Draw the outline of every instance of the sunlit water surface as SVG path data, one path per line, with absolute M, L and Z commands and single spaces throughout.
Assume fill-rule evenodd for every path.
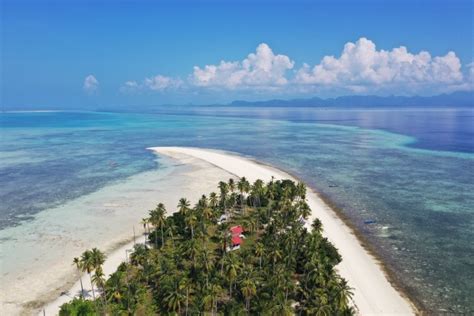
M 386 110 L 268 109 L 248 108 L 242 109 L 196 108 L 173 109 L 163 108 L 152 114 L 69 112 L 39 113 L 0 113 L 1 142 L 0 152 L 0 229 L 34 220 L 35 214 L 96 191 L 138 173 L 156 168 L 155 156 L 144 148 L 151 146 L 194 146 L 227 150 L 250 156 L 293 173 L 334 202 L 376 250 L 409 293 L 433 313 L 442 311 L 474 313 L 474 135 L 473 110 L 440 109 L 432 110 Z M 368 219 L 376 223 L 365 224 Z

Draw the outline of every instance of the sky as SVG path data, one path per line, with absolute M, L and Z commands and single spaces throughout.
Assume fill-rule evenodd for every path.
M 369 95 L 432 95 L 473 89 L 474 68 L 473 35 L 473 2 L 469 0 L 393 1 L 209 1 L 89 1 L 1 0 L 1 105 L 7 107 L 46 107 L 73 108 L 92 106 L 126 107 L 168 104 L 207 104 L 226 103 L 235 100 L 261 100 L 279 98 L 331 97 L 356 94 Z

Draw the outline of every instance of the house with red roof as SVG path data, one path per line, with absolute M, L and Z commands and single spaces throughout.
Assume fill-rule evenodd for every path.
M 236 226 L 234 226 L 229 229 L 231 233 L 232 238 L 231 240 L 232 248 L 239 247 L 243 242 L 243 234 L 244 230 L 242 226 L 238 225 Z
M 241 235 L 243 232 L 244 231 L 242 226 L 238 225 L 236 226 L 230 227 L 230 229 L 232 236 L 237 235 Z
M 232 247 L 236 247 L 241 245 L 242 243 L 242 238 L 238 236 L 233 236 L 232 239 Z

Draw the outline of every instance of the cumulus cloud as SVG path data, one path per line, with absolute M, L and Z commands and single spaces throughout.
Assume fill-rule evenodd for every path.
M 363 37 L 355 42 L 349 42 L 345 44 L 339 56 L 325 56 L 315 65 L 304 64 L 299 69 L 293 70 L 295 63 L 290 57 L 280 54 L 275 54 L 268 44 L 262 43 L 257 46 L 256 51 L 240 61 L 221 61 L 220 63 L 194 67 L 186 82 L 176 78 L 159 75 L 146 78 L 140 82 L 127 80 L 120 88 L 122 92 L 151 91 L 160 92 L 182 90 L 195 93 L 206 90 L 218 89 L 232 92 L 246 91 L 260 93 L 266 93 L 309 94 L 321 92 L 336 94 L 352 93 L 367 94 L 433 94 L 463 90 L 472 90 L 474 86 L 474 62 L 463 66 L 455 53 L 451 51 L 443 56 L 433 56 L 427 51 L 412 53 L 404 45 L 390 50 L 378 49 L 373 41 Z M 90 84 L 91 89 L 97 89 L 98 83 L 91 74 Z
M 172 88 L 176 88 L 180 87 L 183 83 L 180 79 L 175 79 L 173 78 L 160 75 L 158 75 L 153 77 L 147 78 L 145 78 L 144 82 L 144 86 L 151 90 L 158 91 L 160 91 Z
M 123 92 L 135 92 L 140 90 L 142 91 L 146 90 L 153 91 L 163 91 L 167 90 L 180 88 L 184 84 L 182 80 L 169 77 L 161 75 L 156 75 L 156 76 L 145 78 L 141 84 L 136 81 L 128 81 L 123 84 L 120 90 Z
M 468 70 L 468 80 L 470 84 L 474 84 L 474 62 L 472 62 L 466 65 Z
M 461 62 L 454 52 L 449 52 L 443 56 L 432 57 L 428 52 L 422 51 L 417 54 L 410 53 L 404 45 L 390 51 L 382 50 L 377 50 L 376 46 L 372 41 L 365 38 L 361 38 L 354 43 L 350 42 L 346 43 L 342 52 L 338 58 L 333 56 L 325 56 L 320 63 L 312 67 L 306 64 L 298 70 L 294 79 L 296 84 L 335 88 L 346 88 L 355 92 L 375 91 L 386 88 L 399 88 L 413 91 L 460 84 L 463 80 L 463 75 L 461 71 Z
M 190 79 L 191 83 L 200 87 L 215 87 L 231 89 L 244 88 L 269 88 L 282 86 L 287 84 L 289 80 L 285 77 L 287 70 L 293 69 L 294 63 L 288 56 L 282 55 L 275 55 L 270 47 L 267 44 L 263 43 L 257 46 L 256 53 L 251 53 L 243 61 L 222 61 L 217 65 L 207 65 L 202 68 L 195 66 L 194 71 Z
M 87 76 L 86 77 L 84 80 L 83 87 L 84 91 L 91 94 L 96 92 L 98 90 L 99 86 L 99 82 L 92 74 Z

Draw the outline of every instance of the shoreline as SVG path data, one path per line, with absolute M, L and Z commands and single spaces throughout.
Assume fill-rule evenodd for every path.
M 409 289 L 405 287 L 399 279 L 387 264 L 380 256 L 376 250 L 376 247 L 372 245 L 365 235 L 359 232 L 357 226 L 353 224 L 350 218 L 344 214 L 341 208 L 335 204 L 331 198 L 311 187 L 307 186 L 307 190 L 318 197 L 330 210 L 334 212 L 338 219 L 342 221 L 350 230 L 364 250 L 370 255 L 383 272 L 387 280 L 402 297 L 410 304 L 413 311 L 416 315 L 422 315 L 425 309 L 422 303 L 416 299 Z M 287 171 L 269 164 L 262 162 L 250 157 L 227 151 L 215 149 L 202 149 L 204 150 L 213 151 L 219 153 L 236 156 L 250 161 L 266 168 L 270 168 L 287 175 L 297 181 L 300 182 L 307 183 L 297 176 Z M 198 150 L 202 148 L 194 148 Z
M 404 286 L 400 279 L 396 276 L 395 271 L 391 270 L 386 261 L 384 261 L 375 249 L 377 248 L 368 240 L 366 236 L 359 232 L 357 226 L 353 224 L 350 218 L 344 214 L 341 208 L 335 204 L 331 198 L 319 192 L 311 187 L 307 186 L 307 191 L 311 191 L 315 195 L 332 211 L 333 211 L 338 218 L 340 220 L 349 228 L 351 233 L 356 237 L 360 245 L 373 258 L 384 274 L 387 280 L 402 297 L 405 300 L 410 304 L 413 312 L 417 315 L 422 315 L 425 309 L 422 302 L 416 299 L 415 294 L 411 294 L 411 290 Z M 221 150 L 207 149 L 206 150 L 218 152 L 241 157 L 264 167 L 274 169 L 300 182 L 306 183 L 296 175 L 274 166 L 254 159 L 254 158 L 241 155 L 237 153 L 229 152 Z
M 351 233 L 355 236 L 362 247 L 373 259 L 382 271 L 387 280 L 396 291 L 410 304 L 413 311 L 416 315 L 423 315 L 425 309 L 421 301 L 417 300 L 413 292 L 403 285 L 402 281 L 396 276 L 396 272 L 384 261 L 378 253 L 375 246 L 372 245 L 365 235 L 359 232 L 357 227 L 352 223 L 350 218 L 343 213 L 340 207 L 336 206 L 334 202 L 329 198 L 313 189 L 308 187 L 308 190 L 310 190 L 324 202 L 351 231 Z
M 323 197 L 309 186 L 307 200 L 313 212 L 308 222 L 311 222 L 314 217 L 318 217 L 323 224 L 324 231 L 323 235 L 329 239 L 338 249 L 343 259 L 342 263 L 337 267 L 341 276 L 348 280 L 349 285 L 354 288 L 354 295 L 353 300 L 357 308 L 358 313 L 362 315 L 413 315 L 418 313 L 418 307 L 406 294 L 387 268 L 383 265 L 383 261 L 377 257 L 367 241 L 358 234 L 352 225 L 348 224 L 348 220 L 337 211 L 332 203 Z M 216 150 L 185 147 L 150 147 L 149 149 L 159 154 L 178 159 L 179 155 L 188 155 L 205 161 L 236 176 L 244 176 L 251 182 L 259 178 L 267 182 L 273 176 L 277 179 L 287 178 L 299 181 L 298 177 L 293 176 L 285 171 L 238 154 Z
M 104 261 L 103 269 L 104 275 L 108 276 L 114 272 L 115 272 L 119 265 L 127 260 L 127 253 L 133 248 L 135 244 L 143 244 L 145 241 L 145 237 L 141 228 L 140 231 L 140 235 L 136 237 L 136 240 L 131 240 L 125 241 L 117 248 L 112 248 L 108 254 L 105 263 Z M 66 291 L 63 291 L 60 296 L 40 308 L 42 309 L 38 312 L 38 316 L 49 315 L 57 315 L 61 305 L 70 301 L 81 293 L 81 280 L 76 279 L 75 283 Z M 84 292 L 84 297 L 88 298 L 92 297 L 92 292 L 88 275 L 83 273 L 81 275 Z M 97 297 L 97 288 L 95 292 Z
M 323 222 L 324 234 L 338 249 L 344 261 L 338 266 L 338 271 L 354 289 L 354 296 L 352 300 L 356 306 L 358 314 L 365 315 L 413 315 L 418 313 L 417 307 L 403 291 L 377 256 L 365 240 L 336 209 L 332 203 L 309 186 L 307 200 L 313 212 L 308 221 L 309 226 L 315 216 Z M 184 147 L 152 147 L 147 149 L 161 156 L 165 156 L 186 165 L 192 165 L 197 160 L 205 163 L 223 171 L 230 176 L 240 177 L 244 176 L 251 182 L 259 178 L 267 182 L 274 175 L 276 179 L 287 178 L 299 181 L 298 178 L 282 170 L 247 157 L 242 156 L 235 153 L 216 150 Z M 129 241 L 115 249 L 109 249 L 109 255 L 104 265 L 104 274 L 108 275 L 116 270 L 120 263 L 126 260 L 125 251 L 134 247 L 130 237 Z M 37 309 L 39 316 L 43 315 L 43 307 L 46 315 L 57 315 L 60 306 L 64 303 L 69 301 L 73 298 L 64 294 Z M 74 295 L 80 293 L 80 282 L 77 278 L 75 284 L 66 293 Z M 85 291 L 90 287 L 89 277 L 83 273 L 82 278 Z M 137 233 L 137 243 L 145 241 L 141 229 Z M 208 192 L 199 192 L 200 195 Z
M 167 209 L 168 214 L 174 212 L 179 198 L 186 196 L 192 202 L 197 201 L 203 192 L 215 190 L 216 183 L 222 179 L 227 179 L 233 176 L 223 170 L 215 168 L 204 161 L 190 157 L 183 162 L 160 155 L 159 160 L 164 162 L 165 169 L 159 168 L 134 176 L 118 184 L 118 191 L 115 184 L 105 188 L 109 194 L 93 198 L 97 193 L 81 198 L 81 203 L 72 200 L 75 207 L 68 207 L 78 216 L 71 226 L 73 230 L 84 225 L 96 233 L 90 238 L 82 239 L 79 247 L 75 250 L 70 250 L 71 245 L 64 243 L 58 246 L 62 252 L 66 249 L 68 254 L 54 258 L 54 263 L 67 271 L 65 276 L 56 282 L 52 282 L 56 271 L 48 266 L 39 265 L 36 260 L 33 264 L 35 269 L 39 267 L 48 271 L 48 278 L 39 277 L 35 274 L 28 279 L 28 284 L 35 282 L 41 284 L 49 283 L 50 287 L 33 290 L 19 281 L 9 285 L 9 287 L 19 288 L 22 294 L 7 294 L 16 293 L 15 289 L 8 291 L 7 287 L 2 287 L 5 291 L 5 298 L 1 299 L 0 309 L 5 308 L 6 315 L 38 315 L 43 316 L 43 307 L 46 315 L 57 315 L 62 304 L 73 299 L 73 296 L 80 293 L 79 273 L 71 263 L 74 256 L 80 256 L 81 252 L 92 247 L 97 247 L 106 252 L 107 258 L 104 264 L 104 273 L 107 277 L 126 259 L 125 250 L 133 248 L 133 240 L 132 225 L 135 226 L 136 243 L 144 241 L 141 219 L 148 214 L 148 210 L 154 208 L 158 202 L 163 202 Z M 101 206 L 105 204 L 114 210 L 119 204 L 126 203 L 119 213 L 112 216 L 108 213 L 102 218 L 93 217 L 92 221 L 86 216 L 91 212 L 95 214 L 97 204 Z M 125 231 L 104 236 L 100 236 L 101 228 L 121 226 L 121 222 L 125 222 Z M 91 288 L 88 274 L 81 274 L 85 291 Z M 47 225 L 41 225 L 41 229 L 48 230 Z M 61 229 L 61 234 L 70 232 Z M 39 215 L 44 217 L 46 212 Z

